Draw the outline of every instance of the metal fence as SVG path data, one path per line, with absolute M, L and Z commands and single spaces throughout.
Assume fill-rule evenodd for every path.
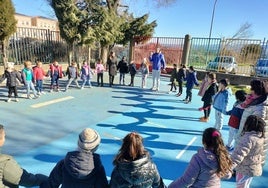
M 206 70 L 207 64 L 217 56 L 234 56 L 238 65 L 238 74 L 243 74 L 248 75 L 252 73 L 250 67 L 254 66 L 259 58 L 268 58 L 268 40 L 238 39 L 212 38 L 203 38 L 193 37 L 187 42 L 184 37 L 179 38 L 169 37 L 154 37 L 145 42 L 139 44 L 135 44 L 134 49 L 134 62 L 139 63 L 153 51 L 155 51 L 156 47 L 160 47 L 162 52 L 165 56 L 168 66 L 172 66 L 172 64 L 181 64 L 182 62 L 183 55 L 188 49 L 187 57 L 188 61 L 184 62 L 189 66 L 191 65 L 198 69 Z M 39 60 L 45 63 L 51 62 L 51 60 L 56 59 L 60 62 L 67 62 L 68 58 L 68 51 L 70 47 L 65 41 L 61 39 L 59 31 L 53 31 L 44 29 L 24 28 L 17 28 L 17 32 L 10 37 L 8 49 L 8 60 L 16 63 L 17 64 L 21 64 L 26 60 L 34 61 Z M 75 52 L 75 59 L 80 62 L 81 61 L 88 58 L 89 53 L 91 60 L 97 59 L 100 55 L 100 51 L 97 43 L 96 46 L 92 48 L 90 54 L 88 47 L 72 46 L 72 47 Z M 119 56 L 127 56 L 129 50 L 127 47 L 115 46 L 114 52 L 115 50 Z M 4 62 L 3 61 L 0 56 L 0 63 Z M 183 43 L 189 42 L 188 46 Z

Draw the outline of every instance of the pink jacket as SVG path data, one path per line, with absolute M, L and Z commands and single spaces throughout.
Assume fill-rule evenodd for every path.
M 104 64 L 97 63 L 95 67 L 97 73 L 103 73 L 105 69 L 103 65 Z

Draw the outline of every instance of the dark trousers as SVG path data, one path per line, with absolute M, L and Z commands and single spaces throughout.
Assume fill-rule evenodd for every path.
M 203 107 L 204 115 L 205 118 L 208 118 L 210 114 L 211 110 L 211 104 L 204 101 Z
M 97 76 L 97 85 L 100 86 L 98 85 L 103 86 L 103 73 L 98 73 Z M 100 84 L 100 82 L 101 82 L 101 83 Z
M 132 86 L 134 86 L 134 82 L 135 74 L 133 75 L 131 75 L 131 81 L 129 85 Z
M 9 87 L 8 88 L 8 98 L 11 98 L 13 91 L 14 93 L 15 98 L 19 97 L 18 96 L 17 90 L 17 86 L 11 86 Z
M 178 81 L 178 86 L 179 90 L 178 93 L 182 94 L 183 90 L 182 84 L 184 83 L 182 81 Z
M 51 81 L 51 85 L 50 88 L 53 89 L 53 86 L 55 82 L 56 87 L 59 88 L 59 82 L 58 84 L 59 76 L 57 75 L 52 75 Z
M 186 91 L 186 98 L 185 99 L 189 101 L 191 101 L 192 97 L 192 88 L 187 88 Z
M 114 81 L 114 75 L 109 75 L 109 82 L 110 86 L 112 86 Z
M 175 90 L 177 89 L 176 85 L 174 81 L 172 81 L 171 84 L 170 92 L 171 91 L 173 90 L 173 86 Z

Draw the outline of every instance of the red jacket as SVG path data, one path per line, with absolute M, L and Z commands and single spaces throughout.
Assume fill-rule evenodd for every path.
M 44 78 L 45 75 L 46 77 L 46 74 L 42 67 L 35 66 L 33 69 L 33 72 L 35 80 L 43 80 Z

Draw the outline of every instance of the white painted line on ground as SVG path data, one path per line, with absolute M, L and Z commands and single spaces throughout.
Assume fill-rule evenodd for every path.
M 166 126 L 159 124 L 151 122 L 147 121 L 149 122 L 146 122 L 146 123 L 157 126 L 158 127 L 162 128 L 166 128 Z
M 104 133 L 103 135 L 109 138 L 111 138 L 115 140 L 121 140 L 121 138 L 114 136 L 113 135 L 108 133 Z
M 181 151 L 180 152 L 176 157 L 176 159 L 179 159 L 185 152 L 193 143 L 197 138 L 198 137 L 193 137 L 191 141 L 187 144 L 183 150 Z
M 66 97 L 61 98 L 48 101 L 45 102 L 32 105 L 30 106 L 33 108 L 38 108 L 53 104 L 64 101 L 69 100 L 75 98 L 71 96 L 68 96 Z

